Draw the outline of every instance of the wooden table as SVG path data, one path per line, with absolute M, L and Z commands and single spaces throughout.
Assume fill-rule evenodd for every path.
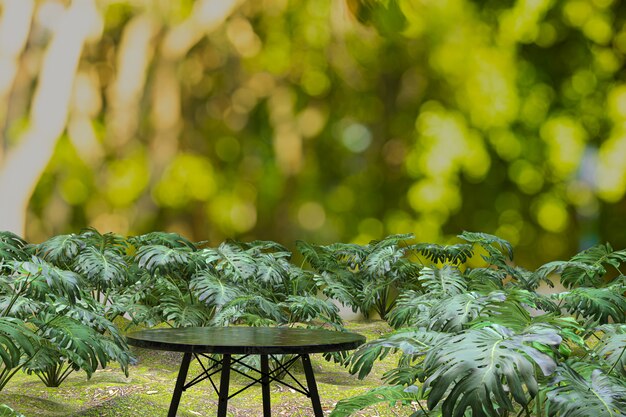
M 218 417 L 226 417 L 227 404 L 228 400 L 256 383 L 262 384 L 263 417 L 271 417 L 269 382 L 277 381 L 279 374 L 289 375 L 297 385 L 292 385 L 281 379 L 281 383 L 311 398 L 315 417 L 323 417 L 319 396 L 309 355 L 313 353 L 327 353 L 354 349 L 365 342 L 365 338 L 359 334 L 315 329 L 276 327 L 190 327 L 182 328 L 150 329 L 129 334 L 126 339 L 130 345 L 150 349 L 182 352 L 183 356 L 167 417 L 175 417 L 182 393 L 188 388 L 204 380 L 208 379 L 218 395 Z M 239 373 L 252 380 L 250 384 L 233 394 L 229 394 L 230 371 Z M 289 369 L 298 359 L 302 361 L 306 379 L 306 387 L 296 379 Z M 187 383 L 187 375 L 192 356 L 201 364 L 202 373 Z M 295 355 L 284 364 L 277 362 L 278 366 L 270 372 L 269 361 L 272 355 Z M 259 355 L 261 369 L 257 369 L 244 362 L 244 358 L 251 355 Z M 261 376 L 256 378 L 234 367 L 234 363 L 257 373 Z M 221 373 L 219 389 L 211 377 L 217 373 Z M 221 355 L 221 359 L 216 359 L 215 354 Z M 207 364 L 201 361 L 207 359 Z M 244 355 L 240 357 L 232 355 Z

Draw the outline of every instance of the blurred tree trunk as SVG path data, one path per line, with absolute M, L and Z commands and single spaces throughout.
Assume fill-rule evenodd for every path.
M 34 2 L 27 0 L 4 0 L 0 5 L 2 8 L 2 14 L 0 20 L 0 133 L 0 161 L 3 160 L 5 148 L 7 144 L 4 134 L 8 109 L 9 98 L 19 65 L 19 59 L 25 47 L 30 30 L 34 9 Z
M 37 86 L 33 96 L 28 128 L 16 142 L 15 146 L 7 150 L 0 167 L 0 197 L 1 201 L 0 230 L 8 230 L 24 236 L 25 230 L 27 207 L 33 192 L 53 153 L 58 139 L 65 129 L 70 99 L 80 57 L 85 43 L 97 25 L 98 16 L 93 0 L 74 0 L 51 29 L 51 39 L 44 55 Z M 12 1 L 4 1 L 5 13 Z M 23 19 L 22 25 L 30 24 L 30 19 Z M 14 58 L 20 52 L 13 51 Z M 16 0 L 20 3 L 25 0 Z
M 0 230 L 10 230 L 24 237 L 28 205 L 36 186 L 52 156 L 58 140 L 67 128 L 69 118 L 73 134 L 84 135 L 94 114 L 88 109 L 72 109 L 77 103 L 72 93 L 76 83 L 90 85 L 88 67 L 79 72 L 79 65 L 85 44 L 93 39 L 94 32 L 102 29 L 102 19 L 93 0 L 72 0 L 49 27 L 45 27 L 50 39 L 46 46 L 37 75 L 37 84 L 30 98 L 30 113 L 27 118 L 28 126 L 21 135 L 9 139 L 0 137 Z M 140 98 L 145 90 L 147 73 L 155 52 L 159 52 L 157 76 L 168 102 L 152 111 L 157 118 L 153 144 L 163 155 L 156 164 L 157 171 L 176 153 L 178 134 L 180 130 L 180 96 L 180 92 L 171 83 L 177 64 L 202 38 L 220 27 L 236 8 L 241 0 L 202 0 L 195 3 L 193 13 L 186 19 L 166 32 L 160 45 L 154 44 L 162 28 L 145 13 L 133 18 L 124 33 L 126 41 L 120 46 L 119 57 L 126 57 L 129 63 L 120 62 L 116 81 L 108 92 L 109 108 L 107 114 L 107 142 L 111 142 L 116 153 L 123 152 L 125 147 L 135 135 L 140 114 Z M 32 30 L 31 23 L 38 6 L 47 4 L 26 0 L 0 0 L 0 12 L 2 16 L 0 31 L 0 129 L 4 132 L 6 109 L 11 107 L 10 95 L 16 84 L 15 75 L 20 72 L 19 63 Z M 71 138 L 86 146 L 79 140 L 89 142 L 89 138 Z M 80 148 L 79 152 L 83 158 L 88 150 Z M 163 117 L 172 108 L 179 109 Z M 138 56 L 142 61 L 137 65 Z

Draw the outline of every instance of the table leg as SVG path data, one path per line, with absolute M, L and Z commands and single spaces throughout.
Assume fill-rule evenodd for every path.
M 262 388 L 263 410 L 263 417 L 271 417 L 270 387 L 269 370 L 269 360 L 268 355 L 260 355 L 261 365 L 261 371 L 262 375 L 261 380 Z
M 306 378 L 309 395 L 311 399 L 315 417 L 323 417 L 323 413 L 317 388 L 311 363 L 310 358 L 308 354 L 302 354 L 301 357 Z
M 176 417 L 177 410 L 185 383 L 191 359 L 191 353 L 184 353 L 183 356 L 178 375 L 174 391 L 170 405 L 168 413 L 168 417 Z
M 231 354 L 223 354 L 221 369 L 221 374 L 219 391 L 218 410 L 217 417 L 226 417 L 227 406 L 229 394 L 229 384 L 231 360 Z

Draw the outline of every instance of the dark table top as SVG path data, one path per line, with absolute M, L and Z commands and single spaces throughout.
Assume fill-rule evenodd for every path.
M 185 328 L 168 328 L 144 330 L 127 335 L 127 340 L 130 345 L 152 349 L 182 352 L 203 353 L 234 354 L 301 354 L 333 352 L 354 349 L 365 342 L 365 338 L 361 335 L 355 333 L 331 331 L 327 330 L 278 327 L 189 327 Z

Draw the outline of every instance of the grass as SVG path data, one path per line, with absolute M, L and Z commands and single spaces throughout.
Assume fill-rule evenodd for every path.
M 18 373 L 0 394 L 0 401 L 28 417 L 156 417 L 166 415 L 174 386 L 182 354 L 132 348 L 138 364 L 131 366 L 128 378 L 121 370 L 112 367 L 97 371 L 88 381 L 84 373 L 73 373 L 59 388 L 47 388 L 36 376 Z M 323 410 L 328 416 L 338 400 L 363 393 L 369 389 L 380 386 L 382 374 L 393 367 L 397 358 L 392 355 L 376 365 L 370 375 L 363 380 L 359 380 L 339 365 L 325 361 L 321 355 L 311 355 Z M 215 416 L 217 408 L 217 396 L 208 381 L 204 381 L 183 393 L 177 416 L 186 417 Z M 279 383 L 271 383 L 272 416 L 313 416 L 310 399 Z M 256 385 L 229 400 L 228 417 L 262 416 L 261 385 Z M 363 334 L 369 340 L 375 339 L 391 330 L 385 322 L 379 321 L 350 322 L 345 326 L 350 330 Z M 381 417 L 393 417 L 407 414 L 408 410 L 382 405 L 367 409 L 354 416 Z M 231 373 L 231 393 L 243 387 L 249 382 L 245 377 Z M 192 363 L 188 379 L 198 373 L 199 365 Z M 305 381 L 302 369 L 295 368 L 294 372 L 300 381 Z

